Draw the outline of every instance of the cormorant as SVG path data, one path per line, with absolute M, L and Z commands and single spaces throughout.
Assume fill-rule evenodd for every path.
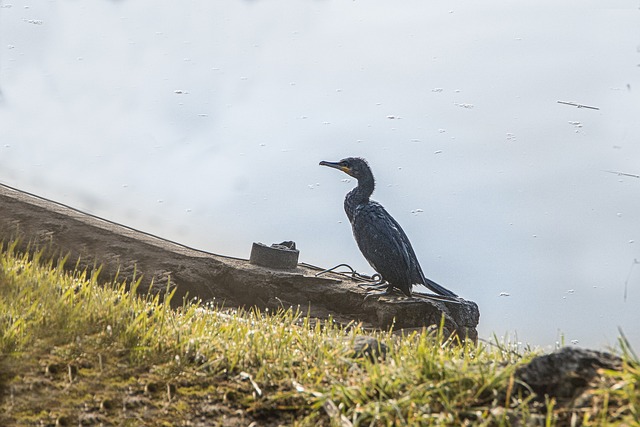
M 456 297 L 456 294 L 425 277 L 409 240 L 397 221 L 391 216 L 381 204 L 369 199 L 375 188 L 375 180 L 366 159 L 350 157 L 336 162 L 321 161 L 320 165 L 338 169 L 357 179 L 358 185 L 346 195 L 344 202 L 344 209 L 352 226 L 353 234 L 360 250 L 373 269 L 388 283 L 387 289 L 382 295 L 390 294 L 395 287 L 406 295 L 410 297 L 413 284 L 422 284 L 437 294 L 449 297 Z

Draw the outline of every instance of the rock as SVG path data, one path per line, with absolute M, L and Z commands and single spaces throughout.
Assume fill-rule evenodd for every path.
M 444 336 L 456 334 L 463 339 L 477 340 L 478 306 L 473 302 L 460 299 L 450 301 L 392 296 L 364 298 L 367 293 L 357 285 L 357 281 L 347 276 L 330 272 L 316 277 L 322 269 L 305 264 L 298 264 L 287 270 L 269 268 L 252 264 L 247 260 L 221 256 L 197 250 L 115 223 L 108 221 L 21 191 L 0 185 L 0 240 L 7 244 L 17 239 L 16 251 L 43 251 L 42 260 L 56 259 L 68 256 L 66 267 L 84 269 L 90 273 L 101 265 L 99 280 L 106 282 L 116 279 L 130 283 L 142 277 L 138 290 L 141 294 L 156 293 L 163 295 L 166 291 L 176 289 L 171 304 L 179 308 L 187 297 L 207 301 L 226 307 L 255 307 L 272 310 L 293 308 L 318 319 L 331 319 L 344 325 L 357 321 L 365 328 L 395 329 L 437 326 L 444 320 Z M 283 242 L 278 250 L 297 254 L 297 249 L 288 242 Z
M 537 394 L 542 397 L 546 395 L 562 399 L 572 399 L 580 394 L 598 374 L 598 370 L 602 369 L 615 370 L 622 370 L 622 359 L 614 355 L 608 353 L 572 347 L 565 347 L 553 353 L 536 357 L 526 365 L 517 369 L 515 374 L 516 378 L 524 382 Z
M 374 338 L 369 336 L 363 336 L 359 335 L 354 338 L 353 347 L 354 351 L 353 358 L 361 358 L 366 357 L 373 361 L 380 359 L 384 359 L 388 350 L 387 346 L 385 344 Z

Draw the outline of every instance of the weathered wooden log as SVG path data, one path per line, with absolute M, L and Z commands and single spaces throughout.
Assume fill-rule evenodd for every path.
M 436 301 L 426 299 L 395 296 L 363 299 L 367 292 L 357 286 L 357 282 L 345 276 L 331 273 L 316 277 L 317 270 L 303 264 L 289 270 L 277 270 L 251 264 L 248 260 L 226 257 L 197 250 L 87 214 L 69 207 L 0 184 L 0 239 L 6 243 L 18 240 L 18 251 L 43 250 L 45 258 L 68 256 L 67 266 L 91 269 L 101 265 L 100 279 L 107 281 L 115 279 L 130 281 L 135 277 L 142 277 L 138 292 L 165 292 L 168 287 L 176 287 L 173 303 L 182 304 L 185 297 L 212 300 L 225 307 L 255 307 L 272 309 L 296 307 L 316 318 L 332 318 L 341 323 L 356 321 L 369 328 L 418 328 L 439 324 L 444 317 L 445 334 L 456 333 L 462 338 L 476 340 L 479 311 L 476 303 L 460 299 L 456 302 Z

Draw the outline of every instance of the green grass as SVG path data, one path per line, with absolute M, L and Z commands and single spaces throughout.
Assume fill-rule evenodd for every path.
M 227 425 L 333 425 L 337 426 L 420 425 L 569 425 L 573 418 L 580 425 L 640 425 L 640 372 L 636 364 L 626 363 L 623 372 L 603 372 L 591 388 L 572 403 L 530 396 L 514 377 L 514 370 L 537 354 L 529 350 L 515 351 L 509 344 L 461 344 L 435 333 L 364 332 L 357 324 L 342 327 L 330 321 L 316 323 L 300 313 L 220 310 L 191 300 L 176 311 L 169 307 L 170 296 L 136 295 L 136 283 L 99 283 L 98 273 L 89 276 L 84 272 L 69 273 L 58 263 L 44 262 L 37 256 L 20 255 L 5 246 L 0 258 L 0 425 Z M 353 341 L 357 335 L 373 335 L 389 348 L 384 359 L 354 358 Z M 634 355 L 630 346 L 622 346 L 627 361 Z

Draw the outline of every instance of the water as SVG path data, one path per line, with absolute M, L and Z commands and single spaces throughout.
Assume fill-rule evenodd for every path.
M 618 325 L 640 349 L 640 270 L 634 263 L 640 256 L 638 218 L 640 211 L 640 157 L 638 109 L 640 105 L 640 13 L 638 1 L 490 2 L 389 2 L 203 1 L 36 2 L 3 0 L 0 17 L 0 181 L 146 231 L 217 253 L 248 258 L 251 243 L 296 240 L 304 262 L 325 266 L 347 262 L 366 274 L 372 272 L 357 250 L 341 205 L 344 194 L 355 184 L 337 171 L 317 166 L 319 161 L 358 155 L 369 159 L 379 184 L 373 197 L 385 205 L 407 232 L 428 276 L 481 306 L 480 336 L 507 335 L 537 346 L 553 347 L 558 340 L 598 349 L 616 343 Z M 558 101 L 600 108 L 578 108 Z

